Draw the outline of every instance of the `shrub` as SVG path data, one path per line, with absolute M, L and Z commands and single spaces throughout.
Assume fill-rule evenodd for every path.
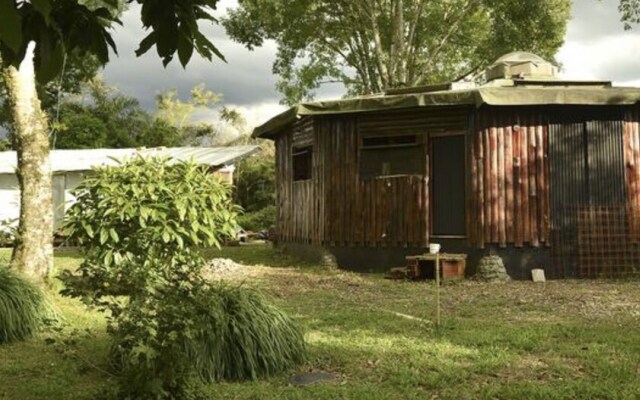
M 258 232 L 262 230 L 267 229 L 274 225 L 276 221 L 276 208 L 273 204 L 258 211 L 252 212 L 248 212 L 238 217 L 238 222 L 240 226 L 247 230 Z
M 117 334 L 121 336 L 114 350 L 122 376 L 126 383 L 122 396 L 126 398 L 144 398 L 147 393 L 159 394 L 159 398 L 171 394 L 179 398 L 188 396 L 188 392 L 184 390 L 195 377 L 209 383 L 224 380 L 237 380 L 254 379 L 279 373 L 302 361 L 304 357 L 305 347 L 301 331 L 288 316 L 266 302 L 259 293 L 251 289 L 219 284 L 215 286 L 203 285 L 194 290 L 174 287 L 159 291 L 155 299 L 146 299 L 135 305 L 120 322 Z M 152 376 L 158 379 L 148 379 Z
M 0 266 L 0 344 L 23 340 L 31 336 L 49 320 L 54 319 L 54 314 L 41 289 L 35 284 L 20 276 L 15 272 L 4 266 Z
M 297 364 L 304 359 L 305 347 L 302 332 L 296 324 L 285 314 L 276 308 L 266 303 L 265 299 L 255 290 L 241 287 L 232 287 L 220 284 L 211 288 L 206 295 L 212 303 L 208 317 L 211 328 L 203 330 L 191 351 L 197 363 L 200 376 L 207 381 L 255 379 L 262 376 L 269 376 L 283 371 Z
M 256 294 L 229 292 L 211 285 L 201 277 L 204 262 L 198 247 L 219 246 L 221 238 L 234 233 L 238 208 L 231 203 L 229 187 L 192 162 L 178 162 L 172 165 L 171 160 L 134 158 L 117 167 L 100 167 L 74 191 L 77 201 L 68 212 L 65 230 L 69 236 L 83 247 L 85 260 L 79 269 L 80 276 L 67 272 L 61 277 L 67 287 L 62 293 L 81 298 L 88 304 L 107 311 L 108 331 L 113 340 L 114 363 L 121 371 L 120 397 L 127 399 L 191 399 L 198 382 L 227 378 L 238 379 L 274 373 L 299 360 L 303 347 L 301 335 L 286 316 L 262 302 Z M 113 295 L 128 296 L 126 300 Z M 232 362 L 230 357 L 241 357 Z

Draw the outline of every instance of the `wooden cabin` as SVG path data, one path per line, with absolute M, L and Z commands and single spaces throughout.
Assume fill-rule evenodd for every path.
M 528 53 L 514 53 L 501 58 L 486 74 L 487 83 L 477 87 L 457 88 L 454 84 L 396 90 L 377 95 L 297 105 L 255 129 L 254 136 L 276 141 L 278 243 L 289 251 L 314 259 L 330 254 L 341 268 L 375 271 L 403 265 L 405 256 L 424 253 L 430 243 L 441 243 L 443 251 L 469 255 L 467 272 L 473 274 L 476 261 L 485 254 L 501 255 L 512 278 L 530 278 L 530 269 L 544 268 L 548 278 L 639 275 L 640 271 L 640 88 L 613 88 L 610 82 L 561 81 L 556 78 L 556 67 Z

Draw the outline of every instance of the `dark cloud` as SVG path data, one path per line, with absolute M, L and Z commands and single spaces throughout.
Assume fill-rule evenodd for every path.
M 225 56 L 227 64 L 217 58 L 210 62 L 195 53 L 189 65 L 183 70 L 176 57 L 165 69 L 153 48 L 146 54 L 138 58 L 133 54 L 139 42 L 145 35 L 139 20 L 138 8 L 134 7 L 123 16 L 123 27 L 119 27 L 113 35 L 118 47 L 119 57 L 114 56 L 105 69 L 103 74 L 108 83 L 118 86 L 121 91 L 138 98 L 145 107 L 152 108 L 154 103 L 154 97 L 158 92 L 176 88 L 182 97 L 187 96 L 189 89 L 200 83 L 205 83 L 208 89 L 224 94 L 224 101 L 236 104 L 253 104 L 279 101 L 279 95 L 274 88 L 276 78 L 271 71 L 276 46 L 271 42 L 254 51 L 249 51 L 242 46 L 229 40 L 221 27 L 214 25 L 202 26 L 205 34 L 219 49 Z

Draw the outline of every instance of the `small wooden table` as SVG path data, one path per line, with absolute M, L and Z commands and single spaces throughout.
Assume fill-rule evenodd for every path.
M 441 327 L 440 287 L 441 276 L 443 280 L 450 279 L 463 279 L 466 265 L 466 254 L 434 253 L 436 254 L 426 253 L 427 254 L 406 257 L 407 263 L 407 275 L 414 280 L 422 279 L 434 279 L 435 286 L 436 308 L 436 327 Z M 429 269 L 423 267 L 425 263 L 430 263 L 434 266 L 430 270 L 432 274 L 430 278 L 425 274 Z
M 426 279 L 431 279 L 442 278 L 443 280 L 456 279 L 463 279 L 465 272 L 467 254 L 436 253 L 436 254 L 426 253 L 421 255 L 411 256 L 406 256 L 407 264 L 407 271 L 410 278 L 415 280 Z M 431 264 L 432 268 L 426 268 L 427 264 Z M 435 274 L 437 269 L 440 274 Z

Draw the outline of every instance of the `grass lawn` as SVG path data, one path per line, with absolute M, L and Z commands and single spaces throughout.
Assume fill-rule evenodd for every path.
M 255 264 L 244 283 L 262 288 L 276 304 L 290 313 L 305 327 L 309 351 L 309 360 L 297 370 L 284 375 L 254 382 L 217 384 L 210 386 L 211 399 L 614 399 L 640 399 L 640 283 L 636 281 L 556 281 L 539 284 L 516 282 L 501 284 L 484 284 L 469 282 L 447 284 L 442 288 L 443 324 L 439 329 L 434 327 L 434 288 L 431 284 L 387 281 L 379 275 L 361 275 L 337 271 L 328 271 L 281 256 L 267 246 L 247 246 L 208 251 L 207 256 L 227 257 L 246 264 Z M 76 301 L 52 295 L 52 299 L 68 325 L 65 333 L 44 333 L 25 343 L 0 346 L 0 399 L 93 399 L 101 392 L 114 386 L 114 379 L 106 373 L 108 345 L 101 316 L 87 310 Z M 322 371 L 339 374 L 339 381 L 299 387 L 289 385 L 289 378 L 297 372 Z M 72 267 L 81 262 L 74 252 L 65 251 L 56 253 L 56 268 Z M 46 345 L 44 339 L 53 338 L 58 342 L 74 329 L 79 329 L 76 346 Z M 92 335 L 81 333 L 86 328 Z

